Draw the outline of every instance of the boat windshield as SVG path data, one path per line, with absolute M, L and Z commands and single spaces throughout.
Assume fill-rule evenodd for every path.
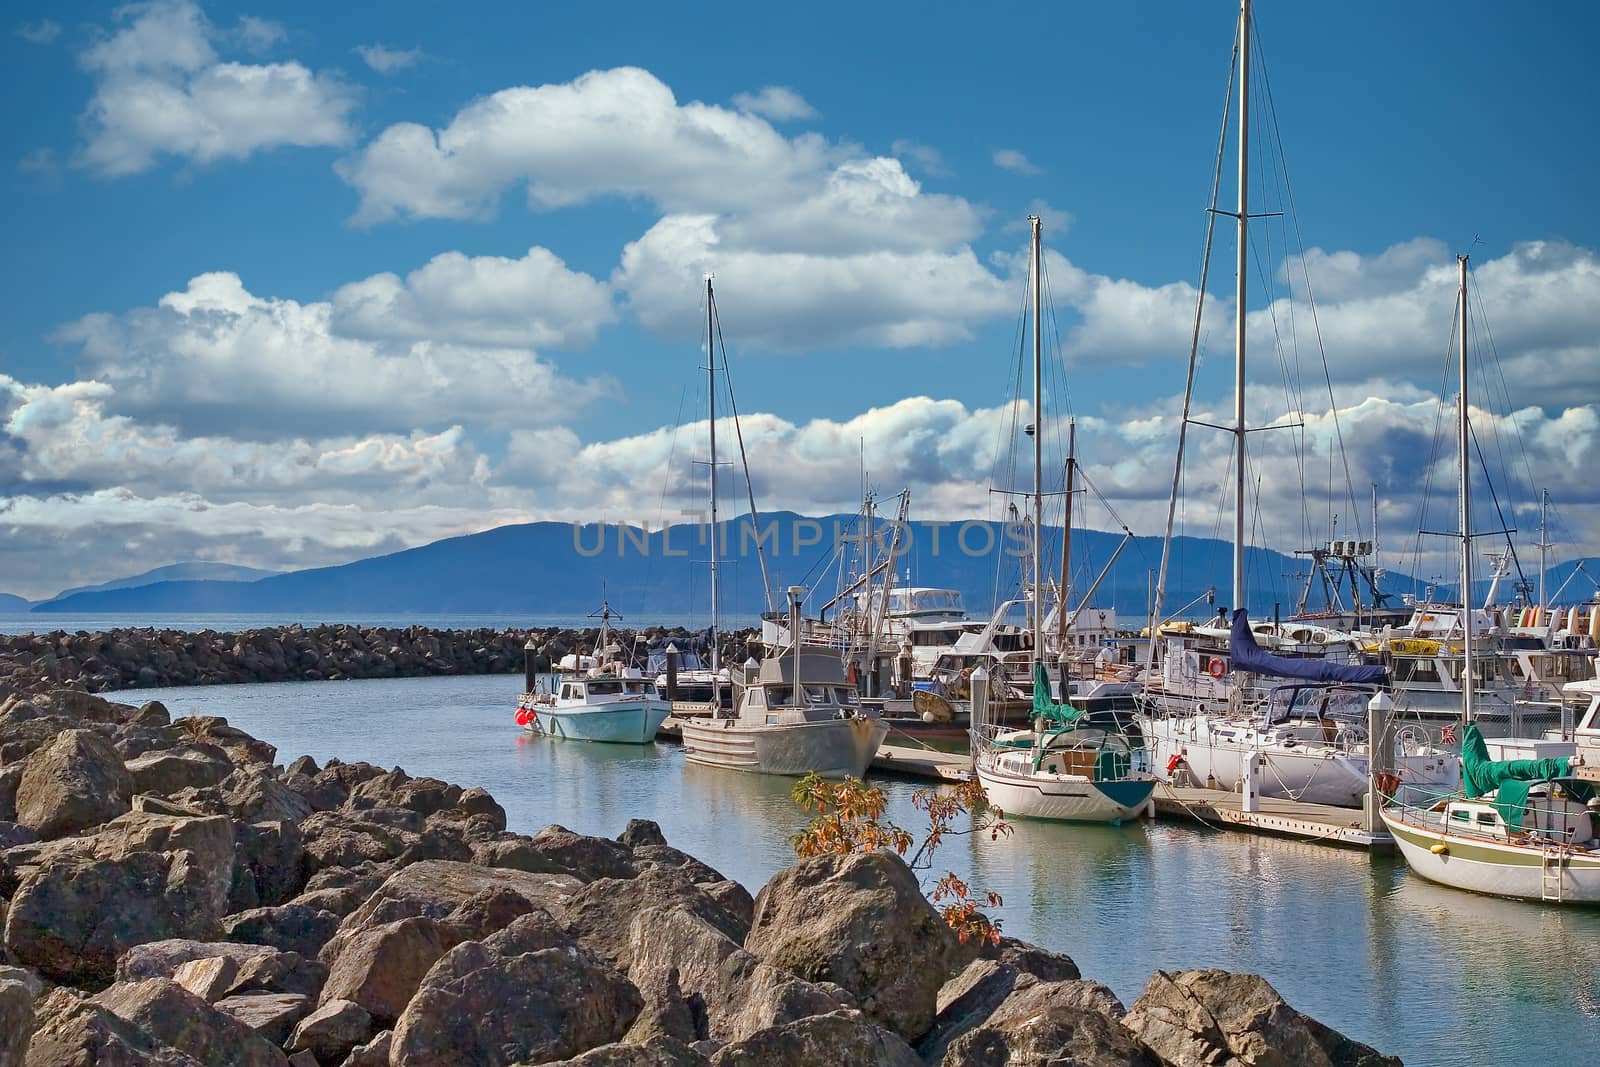
M 622 683 L 618 681 L 592 681 L 587 684 L 588 695 L 612 695 L 619 694 L 622 690 Z

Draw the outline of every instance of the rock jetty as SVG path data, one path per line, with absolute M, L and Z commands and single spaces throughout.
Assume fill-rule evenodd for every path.
M 1081 974 L 1071 958 L 1010 939 L 981 950 L 957 942 L 900 858 L 883 852 L 810 858 L 776 874 L 756 895 L 670 844 L 655 823 L 633 820 L 612 840 L 550 826 L 532 835 L 508 832 L 504 809 L 486 792 L 367 763 L 279 761 L 275 748 L 213 716 L 173 720 L 157 701 L 134 707 L 63 688 L 0 704 L 0 1067 L 112 1064 L 332 1067 L 553 1064 L 593 1067 L 850 1067 L 1233 1064 L 1383 1067 L 1400 1063 L 1295 1011 L 1261 977 L 1207 970 L 1155 974 L 1132 1006 Z
M 311 627 L 296 625 L 230 632 L 132 628 L 93 632 L 0 635 L 0 694 L 44 692 L 56 688 L 77 688 L 94 693 L 125 689 L 236 683 L 522 673 L 528 666 L 543 672 L 570 652 L 592 653 L 598 639 L 598 629 L 442 630 L 423 627 L 370 627 L 336 624 Z M 680 629 L 653 628 L 612 633 L 623 649 L 658 647 L 674 641 L 686 649 L 700 636 Z M 737 663 L 759 653 L 756 630 L 722 634 L 722 661 Z

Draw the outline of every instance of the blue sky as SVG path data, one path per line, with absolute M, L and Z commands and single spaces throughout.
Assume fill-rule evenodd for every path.
M 848 507 L 860 443 L 883 489 L 912 485 L 917 516 L 981 514 L 1007 403 L 1026 214 L 1043 211 L 1062 352 L 1051 382 L 1083 422 L 1086 454 L 1126 518 L 1159 533 L 1235 9 L 1226 3 L 1018 6 L 1002 18 L 952 6 L 664 7 L 386 5 L 381 12 L 296 4 L 17 5 L 1 38 L 7 96 L 4 184 L 6 313 L 0 320 L 1 588 L 32 594 L 194 556 L 278 568 L 333 562 L 499 523 L 543 517 L 655 518 L 666 480 L 691 497 L 677 417 L 697 411 L 697 285 L 712 270 L 765 504 L 822 512 Z M 1584 53 L 1600 19 L 1590 5 L 1375 5 L 1262 4 L 1255 17 L 1277 126 L 1281 139 L 1334 388 L 1285 399 L 1275 357 L 1260 361 L 1257 417 L 1307 422 L 1311 470 L 1329 466 L 1329 442 L 1342 435 L 1357 495 L 1379 480 L 1392 541 L 1417 528 L 1449 327 L 1453 252 L 1471 248 L 1493 347 L 1482 421 L 1523 481 L 1552 487 L 1572 554 L 1595 551 L 1600 316 L 1593 85 Z M 1306 534 L 1306 479 L 1274 477 L 1284 445 L 1260 445 L 1262 540 L 1286 550 Z M 1232 237 L 1220 237 L 1199 406 L 1227 407 Z M 1261 223 L 1266 276 L 1278 277 L 1287 230 Z M 1308 381 L 1322 376 L 1305 316 L 1295 321 Z M 1217 495 L 1216 472 L 1199 471 L 1192 499 Z M 1211 532 L 1210 497 L 1189 516 L 1193 532 Z

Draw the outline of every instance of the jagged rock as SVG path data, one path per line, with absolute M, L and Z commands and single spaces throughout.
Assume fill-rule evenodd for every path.
M 138 1026 L 128 1022 L 74 990 L 59 986 L 35 1004 L 35 1027 L 25 1061 L 27 1067 L 88 1067 L 93 1064 L 108 1067 L 207 1067 L 202 1062 L 157 1040 Z
M 44 993 L 46 986 L 44 981 L 34 972 L 26 968 L 6 965 L 0 965 L 0 981 L 10 981 L 17 982 L 25 986 L 29 991 L 30 999 L 36 999 Z
M 292 898 L 304 888 L 310 874 L 308 861 L 300 828 L 291 821 L 236 824 L 236 846 L 233 875 L 228 904 L 233 911 L 278 905 Z
M 547 1067 L 709 1067 L 710 1061 L 697 1050 L 689 1045 L 666 1036 L 656 1036 L 643 1043 L 617 1043 L 600 1046 L 573 1058 L 552 1063 Z
M 288 1041 L 297 1023 L 312 1011 L 315 1005 L 311 997 L 297 994 L 267 993 L 249 993 L 225 997 L 215 1002 L 216 1008 L 236 1019 L 273 1045 L 282 1046 Z
M 860 1012 L 844 1010 L 824 1015 L 814 1016 L 763 1030 L 741 1041 L 725 1046 L 711 1059 L 712 1067 L 878 1067 L 922 1067 L 922 1062 L 906 1042 L 893 1032 L 877 1025 Z
M 426 976 L 395 1027 L 390 1060 L 393 1067 L 421 1067 L 444 1063 L 472 1063 L 491 1067 L 564 1058 L 622 1038 L 642 1008 L 642 998 L 632 984 L 587 950 L 568 943 L 560 947 L 539 947 L 556 935 L 546 916 L 527 916 L 483 942 L 466 942 L 450 950 Z
M 0 754 L 0 818 L 13 823 L 17 817 L 16 796 L 25 767 L 25 763 L 7 763 L 4 756 Z
M 391 1051 L 392 1031 L 384 1030 L 366 1043 L 355 1047 L 340 1067 L 389 1067 Z
M 1003 1010 L 1027 1012 L 1030 1005 L 1049 1004 L 1097 1011 L 1113 1019 L 1120 1019 L 1126 1010 L 1109 989 L 1096 983 L 1073 979 L 1047 980 L 999 960 L 977 959 L 938 991 L 936 1024 L 919 1045 L 919 1051 L 929 1063 L 940 1063 L 955 1039 L 984 1024 Z M 1009 955 L 1020 963 L 1031 964 L 1048 974 L 1077 973 L 1077 966 L 1064 967 L 1056 954 L 1031 955 L 1024 950 L 1031 948 L 1018 942 L 1019 949 Z
M 215 957 L 226 957 L 237 963 L 237 972 L 224 991 L 228 994 L 248 992 L 281 992 L 316 996 L 327 976 L 320 962 L 292 952 L 285 952 L 264 946 L 223 942 L 208 942 L 180 939 L 170 939 L 133 946 L 116 963 L 116 979 L 123 983 L 149 978 L 173 978 L 184 964 Z
M 288 1058 L 289 1067 L 321 1067 L 320 1063 L 314 1054 L 306 1050 L 300 1050 Z
M 355 809 L 380 806 L 405 808 L 425 817 L 434 813 L 453 807 L 464 793 L 460 787 L 432 778 L 411 778 L 397 768 L 390 772 L 367 780 L 352 790 L 348 804 Z
M 272 774 L 270 766 L 250 765 L 235 769 L 220 785 L 227 810 L 236 819 L 249 823 L 285 821 L 298 824 L 312 814 L 312 806 L 305 798 L 280 781 Z
M 630 819 L 623 832 L 618 835 L 617 841 L 635 851 L 642 846 L 666 846 L 667 842 L 659 824 L 652 820 Z
M 23 982 L 0 976 L 0 1067 L 22 1067 L 29 1039 L 34 1027 L 34 1005 L 35 991 Z
M 239 970 L 238 961 L 225 955 L 186 962 L 180 965 L 173 972 L 172 980 L 192 994 L 209 1003 L 219 999 L 232 989 Z
M 117 753 L 103 737 L 91 730 L 73 729 L 60 732 L 53 740 L 29 756 L 19 781 L 16 797 L 16 821 L 33 829 L 44 839 L 58 838 L 94 827 L 129 810 L 129 799 L 133 792 L 132 780 Z
M 1077 965 L 1071 958 L 1010 937 L 1002 937 L 998 945 L 985 943 L 979 953 L 982 958 L 997 961 L 1047 982 L 1074 980 L 1082 977 Z
M 321 1005 L 297 1024 L 286 1048 L 289 1052 L 310 1051 L 322 1065 L 338 1065 L 353 1049 L 367 1041 L 373 1034 L 372 1020 L 368 1012 L 359 1005 L 349 1001 L 336 1000 Z
M 93 998 L 95 1002 L 163 1043 L 213 1067 L 284 1067 L 286 1059 L 282 1052 L 231 1015 L 217 1010 L 174 982 L 158 978 L 114 985 Z
M 669 968 L 645 989 L 635 982 L 644 1001 L 643 1007 L 623 1038 L 624 1042 L 637 1045 L 659 1036 L 668 1037 L 681 1042 L 692 1042 L 698 1039 L 705 1028 L 681 990 L 676 968 Z
M 686 911 L 702 919 L 731 940 L 740 943 L 747 928 L 717 901 L 691 882 L 686 874 L 671 868 L 651 867 L 628 879 L 605 879 L 593 882 L 572 895 L 559 918 L 564 918 L 576 936 L 604 958 L 623 969 L 627 968 L 631 953 L 630 928 L 634 916 L 653 908 Z
M 301 775 L 314 776 L 320 772 L 320 768 L 314 758 L 309 755 L 302 755 L 290 763 L 285 770 L 285 778 Z
M 1164 1063 L 1145 1044 L 1110 1017 L 1095 1010 L 1051 1005 L 1026 1013 L 999 1015 L 954 1040 L 942 1060 L 943 1067 L 1042 1067 L 1055 1064 L 1070 1064 L 1076 1067 L 1165 1067 Z
M 287 904 L 282 906 L 251 909 L 226 916 L 221 921 L 222 935 L 229 941 L 269 946 L 287 952 L 295 952 L 307 958 L 316 958 L 339 925 L 340 916 L 334 913 L 297 904 Z
M 201 746 L 191 746 L 181 751 L 150 751 L 129 760 L 125 764 L 136 792 L 168 795 L 186 788 L 205 788 L 216 785 L 232 773 L 233 767 L 219 751 L 216 757 L 200 750 Z
M 513 921 L 534 911 L 536 906 L 520 893 L 504 886 L 498 886 L 478 892 L 458 905 L 438 924 L 449 948 L 463 941 L 480 941 L 510 925 Z
M 581 835 L 558 825 L 550 825 L 539 831 L 531 840 L 531 847 L 555 862 L 581 880 L 588 882 L 604 878 L 629 879 L 636 875 L 637 870 L 628 847 L 610 839 Z
M 342 942 L 328 960 L 329 974 L 320 998 L 322 1005 L 335 1000 L 350 1000 L 364 1008 L 379 1026 L 393 1026 L 425 975 L 446 949 L 437 920 L 425 917 L 413 917 L 362 930 Z
M 56 688 L 37 698 L 36 702 L 51 714 L 75 721 L 111 724 L 120 722 L 136 710 L 131 706 L 112 702 L 84 691 L 64 688 Z
M 398 868 L 393 864 L 365 863 L 353 868 L 335 867 L 319 871 L 309 879 L 303 892 L 291 899 L 288 903 L 331 912 L 341 917 L 349 915 L 368 899 Z
M 1289 1006 L 1263 977 L 1208 969 L 1170 973 L 1158 970 L 1123 1019 L 1123 1024 L 1173 1067 L 1242 1063 L 1270 1067 L 1400 1067 L 1401 1061 L 1348 1038 Z
M 5 945 L 16 958 L 55 979 L 93 985 L 109 981 L 119 956 L 131 946 L 172 937 L 205 938 L 215 933 L 226 892 L 218 877 L 218 865 L 227 867 L 232 846 L 231 826 L 226 818 L 187 819 L 131 813 L 113 822 L 100 834 L 44 846 L 33 862 L 23 868 L 6 918 Z
M 31 828 L 17 823 L 6 821 L 0 821 L 0 852 L 17 845 L 29 844 L 39 841 L 38 834 Z
M 472 854 L 470 847 L 458 837 L 440 829 L 423 827 L 421 817 L 407 809 L 371 809 L 361 812 L 342 810 L 319 812 L 302 821 L 300 828 L 305 837 L 305 849 L 315 867 L 324 868 L 333 866 L 350 867 L 364 862 L 409 864 L 422 860 L 469 860 Z M 388 818 L 391 813 L 398 814 L 399 818 Z
M 823 856 L 805 860 L 775 875 L 756 897 L 754 921 L 744 947 L 769 962 L 813 982 L 835 982 L 856 998 L 864 1013 L 910 1040 L 920 1039 L 932 1027 L 938 991 L 948 977 L 956 957 L 955 937 L 924 897 L 915 877 L 900 857 L 883 851 Z
M 531 873 L 542 873 L 571 875 L 567 869 L 533 846 L 532 838 L 518 834 L 504 834 L 494 838 L 474 841 L 470 845 L 472 863 L 480 866 L 516 870 Z
M 506 814 L 503 807 L 482 787 L 473 787 L 464 791 L 455 805 L 469 816 L 483 816 L 488 818 L 496 831 L 504 831 L 507 825 Z
M 722 907 L 723 911 L 733 920 L 740 935 L 737 939 L 742 942 L 747 935 L 753 923 L 754 911 L 754 899 L 740 883 L 730 879 L 724 879 L 719 881 L 697 883 L 698 888 Z

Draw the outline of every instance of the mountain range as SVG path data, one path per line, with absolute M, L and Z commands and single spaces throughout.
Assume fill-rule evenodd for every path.
M 631 526 L 540 522 L 507 526 L 337 566 L 274 574 L 212 564 L 185 564 L 86 589 L 70 590 L 31 608 L 34 613 L 142 613 L 504 614 L 542 617 L 584 615 L 606 598 L 615 609 L 638 619 L 704 617 L 709 614 L 709 542 L 703 526 L 685 524 L 649 530 Z M 959 589 L 970 612 L 985 615 L 999 599 L 1019 595 L 1024 528 L 976 520 L 965 523 L 907 522 L 895 568 L 901 583 Z M 784 512 L 763 515 L 760 533 L 775 603 L 781 609 L 785 586 L 814 588 L 807 610 L 814 611 L 839 588 L 838 570 L 851 574 L 859 526 L 856 515 L 808 517 Z M 1073 589 L 1085 591 L 1114 556 L 1091 602 L 1126 616 L 1143 615 L 1161 554 L 1160 538 L 1132 538 L 1120 549 L 1122 535 L 1092 530 L 1072 531 Z M 1230 548 L 1220 539 L 1175 538 L 1164 606 L 1169 614 L 1204 615 L 1225 604 Z M 756 552 L 757 532 L 749 517 L 724 522 L 719 573 L 722 615 L 730 622 L 768 609 Z M 1304 580 L 1305 559 L 1253 547 L 1245 557 L 1255 614 L 1293 611 Z M 1046 574 L 1059 568 L 1059 528 L 1044 532 Z M 1600 561 L 1572 561 L 1550 571 L 1551 590 L 1580 562 L 1589 574 L 1600 574 Z M 893 541 L 890 524 L 877 524 L 878 559 Z M 1413 580 L 1391 572 L 1384 587 L 1409 592 Z M 226 568 L 212 573 L 197 573 L 197 567 Z M 1220 586 L 1213 602 L 1206 597 L 1212 585 Z

